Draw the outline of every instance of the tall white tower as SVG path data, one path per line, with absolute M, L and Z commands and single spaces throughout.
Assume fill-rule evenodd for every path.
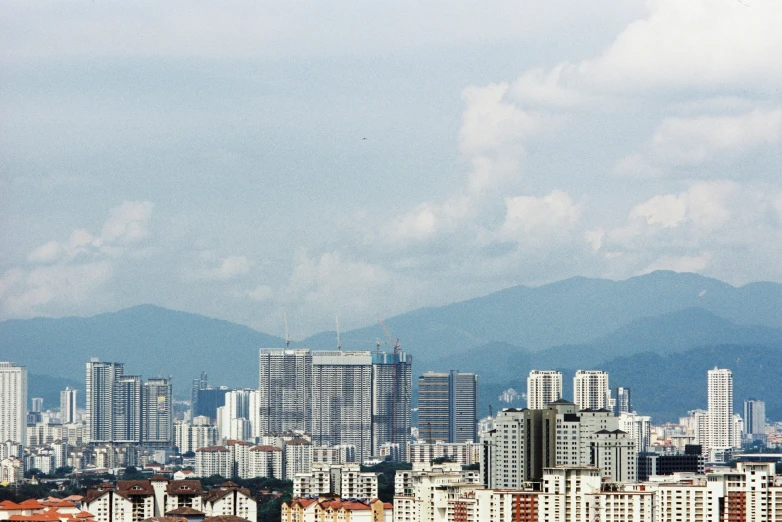
M 23 366 L 17 366 L 10 362 L 0 362 L 0 443 L 10 440 L 18 444 L 26 445 L 27 389 L 27 368 Z
M 77 396 L 78 390 L 66 387 L 66 389 L 60 392 L 60 419 L 62 424 L 68 424 L 76 422 L 77 408 Z
M 716 368 L 708 371 L 708 440 L 709 460 L 716 462 L 723 461 L 729 456 L 724 455 L 734 446 L 733 395 L 733 383 L 731 369 L 720 369 Z
M 578 407 L 579 410 L 590 409 L 610 409 L 610 390 L 607 372 L 596 370 L 578 370 L 574 377 L 574 402 Z
M 527 409 L 544 409 L 548 404 L 553 402 L 562 398 L 562 376 L 561 372 L 555 371 L 544 371 L 532 370 L 527 379 Z
M 115 363 L 101 362 L 96 358 L 92 358 L 86 365 L 86 401 L 87 437 L 89 442 L 111 442 L 114 438 L 114 404 L 115 384 L 125 371 L 122 363 Z

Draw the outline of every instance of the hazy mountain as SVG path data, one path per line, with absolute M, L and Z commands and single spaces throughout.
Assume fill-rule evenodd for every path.
M 86 363 L 92 356 L 104 361 L 124 362 L 126 374 L 141 374 L 144 378 L 173 375 L 175 390 L 180 393 L 188 389 L 193 378 L 198 377 L 203 369 L 207 371 L 210 383 L 241 387 L 258 386 L 257 366 L 258 348 L 266 346 L 284 346 L 284 340 L 229 322 L 148 305 L 144 305 L 87 318 L 79 318 L 12 320 L 0 323 L 0 351 L 2 358 L 28 367 L 28 372 L 68 378 L 83 383 Z
M 739 325 L 758 325 L 773 328 L 782 328 L 782 285 L 775 283 L 753 283 L 737 288 L 717 280 L 693 274 L 660 271 L 622 281 L 578 277 L 534 288 L 518 286 L 466 301 L 435 308 L 424 308 L 385 320 L 394 336 L 401 338 L 404 349 L 416 355 L 419 361 L 433 361 L 459 351 L 493 342 L 501 342 L 524 347 L 531 350 L 540 350 L 555 346 L 592 344 L 595 339 L 606 338 L 606 347 L 614 344 L 606 337 L 633 321 L 696 308 L 701 309 Z M 378 325 L 343 333 L 343 338 L 368 340 L 386 337 Z M 679 348 L 690 347 L 685 341 Z

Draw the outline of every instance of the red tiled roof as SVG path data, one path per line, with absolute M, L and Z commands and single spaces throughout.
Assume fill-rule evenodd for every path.
M 269 445 L 259 445 L 250 449 L 250 451 L 263 452 L 281 452 L 282 450 L 281 448 Z
M 168 495 L 201 495 L 203 491 L 200 480 L 173 480 L 168 483 L 166 487 L 166 491 Z
M 0 502 L 0 510 L 13 510 L 20 509 L 18 504 L 15 503 L 9 500 L 5 500 L 5 501 Z
M 176 509 L 169 511 L 165 513 L 166 516 L 173 515 L 203 515 L 204 513 L 193 508 L 188 506 L 183 506 Z
M 200 448 L 196 450 L 196 453 L 203 452 L 201 453 L 208 452 L 226 452 L 230 451 L 226 447 L 222 446 L 208 446 L 206 447 Z

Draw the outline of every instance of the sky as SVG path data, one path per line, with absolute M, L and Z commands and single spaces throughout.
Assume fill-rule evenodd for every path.
M 294 339 L 334 327 L 335 313 L 344 330 L 421 307 L 443 305 L 520 284 L 535 286 L 575 276 L 623 279 L 661 269 L 694 272 L 735 284 L 782 279 L 782 4 L 777 0 L 546 0 L 430 2 L 295 1 L 35 2 L 10 0 L 0 8 L 0 319 L 91 315 L 147 303 L 239 322 L 274 335 L 284 335 L 283 311 Z

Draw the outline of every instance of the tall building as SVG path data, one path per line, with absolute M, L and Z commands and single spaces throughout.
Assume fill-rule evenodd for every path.
M 78 390 L 66 387 L 66 389 L 60 392 L 60 420 L 62 424 L 68 424 L 76 422 L 77 408 L 77 394 Z
M 201 378 L 194 379 L 192 383 L 191 394 L 191 411 L 193 417 L 197 416 L 196 412 L 198 405 L 199 396 L 198 392 L 201 390 L 205 390 L 208 389 L 208 379 L 206 371 L 202 371 L 200 377 Z
M 114 438 L 114 402 L 115 382 L 124 372 L 124 367 L 122 363 L 99 362 L 97 358 L 92 358 L 86 365 L 86 404 L 87 436 L 88 442 L 111 442 Z
M 760 400 L 750 399 L 744 402 L 744 422 L 746 435 L 753 440 L 758 440 L 765 441 L 765 402 Z
M 412 380 L 412 356 L 401 351 L 397 353 L 372 352 L 372 455 L 378 455 L 381 447 L 386 444 L 399 444 L 402 453 L 399 458 L 406 461 L 407 444 L 409 440 L 411 425 Z
M 326 445 L 351 444 L 355 446 L 358 459 L 362 461 L 372 454 L 371 444 L 372 440 L 371 426 L 372 422 L 372 354 L 367 351 L 348 352 L 338 351 L 321 351 L 313 353 L 312 378 L 312 424 L 313 444 L 320 446 Z
M 142 430 L 142 408 L 141 377 L 134 375 L 121 375 L 115 380 L 113 402 L 113 442 L 132 443 L 140 443 Z
M 561 372 L 555 371 L 546 371 L 532 370 L 527 379 L 527 407 L 530 409 L 544 409 L 548 404 L 556 401 L 562 398 L 562 376 Z
M 35 413 L 39 413 L 43 412 L 43 405 L 44 399 L 39 397 L 35 397 L 31 399 L 31 409 L 30 411 Z
M 477 375 L 472 373 L 460 373 L 455 369 L 448 373 L 428 372 L 419 377 L 418 426 L 419 438 L 431 443 L 437 441 L 452 443 L 477 441 Z
M 27 390 L 27 368 L 23 366 L 17 366 L 10 362 L 0 362 L 0 444 L 9 441 L 26 446 Z
M 258 430 L 260 434 L 281 433 L 297 430 L 309 433 L 312 432 L 312 425 L 313 355 L 309 349 L 281 349 L 265 348 L 260 350 L 259 361 L 259 425 Z
M 596 370 L 578 370 L 574 377 L 574 402 L 577 406 L 579 410 L 592 409 L 608 409 L 610 406 L 610 390 L 607 372 Z
M 631 392 L 630 388 L 624 387 L 617 387 L 615 390 L 616 403 L 615 401 L 614 415 L 619 415 L 623 413 L 631 413 L 633 410 L 631 399 Z
M 733 393 L 733 382 L 731 369 L 720 369 L 716 368 L 708 371 L 708 440 L 707 444 L 709 461 L 718 462 L 729 460 L 729 454 L 734 445 Z
M 144 383 L 142 394 L 142 442 L 146 444 L 171 445 L 174 439 L 173 428 L 173 407 L 172 384 L 170 378 L 151 378 Z

